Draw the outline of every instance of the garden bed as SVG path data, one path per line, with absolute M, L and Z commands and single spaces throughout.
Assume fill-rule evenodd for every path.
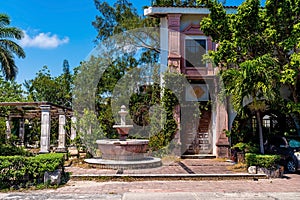
M 64 172 L 63 166 L 64 162 L 64 154 L 56 153 L 49 154 L 42 154 L 35 156 L 27 157 L 18 155 L 14 156 L 0 156 L 0 189 L 11 188 L 11 187 L 16 188 L 22 188 L 44 183 L 44 174 L 47 172 L 53 172 L 59 169 Z

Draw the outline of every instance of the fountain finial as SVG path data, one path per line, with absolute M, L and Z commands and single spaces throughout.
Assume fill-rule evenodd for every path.
M 121 119 L 121 125 L 126 125 L 126 116 L 128 113 L 128 111 L 126 111 L 126 107 L 127 106 L 123 105 L 122 104 L 121 109 L 118 113 L 120 115 Z

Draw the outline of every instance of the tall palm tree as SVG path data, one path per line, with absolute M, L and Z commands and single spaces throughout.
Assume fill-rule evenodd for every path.
M 255 112 L 259 136 L 260 150 L 261 153 L 264 154 L 263 140 L 262 121 L 261 113 L 266 107 L 265 102 L 274 103 L 279 95 L 278 93 L 279 89 L 277 84 L 279 83 L 277 75 L 278 75 L 276 62 L 271 56 L 267 54 L 262 56 L 255 59 L 246 61 L 240 64 L 239 68 L 232 68 L 225 70 L 221 73 L 221 77 L 224 84 L 227 95 L 231 97 L 231 102 L 236 112 L 241 113 L 244 106 L 244 99 L 252 100 L 252 102 L 249 106 L 250 109 Z
M 18 69 L 15 63 L 14 58 L 14 54 L 15 55 L 20 58 L 25 58 L 25 53 L 21 46 L 20 46 L 15 42 L 12 40 L 18 40 L 22 39 L 23 35 L 23 31 L 15 27 L 9 27 L 10 23 L 10 19 L 8 15 L 0 13 L 0 60 L 1 70 L 6 80 L 11 80 L 15 78 L 18 71 Z

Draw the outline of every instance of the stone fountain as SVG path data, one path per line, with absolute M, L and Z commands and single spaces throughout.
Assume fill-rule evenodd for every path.
M 147 156 L 148 146 L 149 140 L 141 139 L 127 139 L 129 131 L 134 125 L 126 125 L 126 116 L 128 113 L 125 106 L 123 105 L 118 113 L 120 115 L 121 121 L 120 125 L 115 125 L 112 127 L 116 129 L 119 135 L 119 139 L 109 139 L 97 140 L 96 142 L 100 151 L 102 155 L 101 158 L 85 159 L 85 163 L 86 162 L 96 167 L 106 168 L 121 169 L 131 169 L 148 168 L 152 168 L 161 166 L 161 161 L 159 158 L 155 158 Z

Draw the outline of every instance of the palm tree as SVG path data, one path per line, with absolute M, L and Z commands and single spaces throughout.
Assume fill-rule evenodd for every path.
M 249 106 L 250 109 L 255 112 L 259 136 L 260 152 L 264 155 L 262 124 L 261 112 L 266 108 L 266 102 L 271 103 L 275 101 L 279 94 L 277 93 L 278 89 L 276 89 L 278 86 L 277 68 L 276 61 L 267 54 L 252 60 L 248 60 L 240 64 L 239 68 L 232 68 L 225 70 L 221 73 L 221 77 L 225 87 L 226 94 L 231 97 L 231 102 L 236 112 L 241 113 L 246 99 L 253 101 Z
M 23 35 L 23 31 L 15 27 L 7 27 L 10 23 L 10 19 L 8 15 L 0 13 L 0 60 L 1 70 L 6 80 L 11 80 L 15 78 L 18 71 L 18 69 L 15 63 L 14 59 L 14 55 L 18 56 L 20 58 L 25 58 L 25 53 L 21 46 L 19 46 L 16 42 L 12 41 L 15 39 L 18 40 L 22 39 Z

